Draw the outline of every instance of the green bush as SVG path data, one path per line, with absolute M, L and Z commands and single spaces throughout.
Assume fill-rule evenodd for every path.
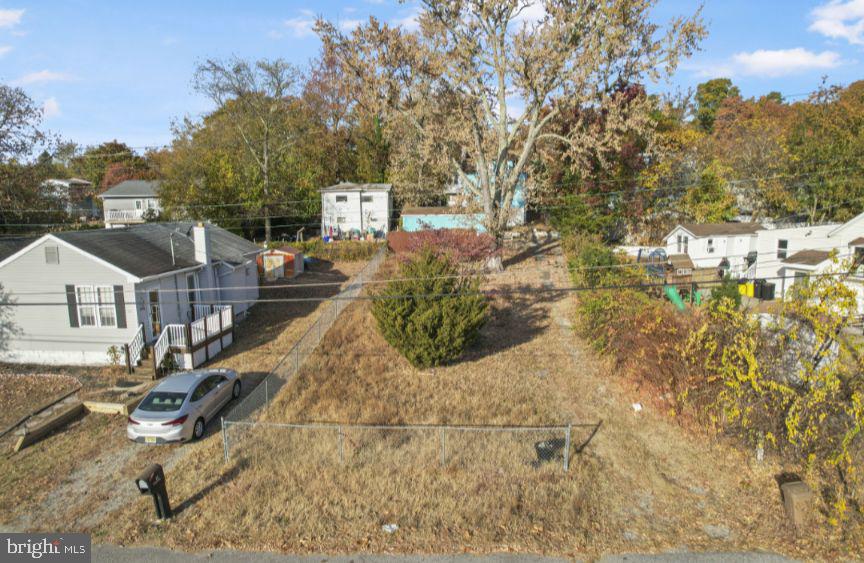
M 486 297 L 479 292 L 480 280 L 459 276 L 457 267 L 447 257 L 438 257 L 427 249 L 402 264 L 398 279 L 390 282 L 376 296 L 372 309 L 379 331 L 386 341 L 400 352 L 414 367 L 425 368 L 446 364 L 457 359 L 468 346 L 475 341 L 487 318 L 488 308 Z
M 734 304 L 735 309 L 739 308 L 741 303 L 741 295 L 739 291 L 737 280 L 727 274 L 720 285 L 712 289 L 710 300 L 711 305 L 715 306 L 721 303 L 722 301 L 727 300 Z

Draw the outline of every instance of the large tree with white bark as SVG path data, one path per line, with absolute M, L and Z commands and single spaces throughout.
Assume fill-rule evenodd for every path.
M 705 32 L 698 13 L 675 18 L 663 26 L 653 21 L 652 12 L 658 0 L 420 0 L 416 33 L 372 19 L 347 34 L 331 23 L 321 20 L 316 27 L 323 42 L 325 55 L 337 60 L 351 85 L 352 103 L 361 104 L 390 123 L 410 124 L 421 138 L 421 146 L 434 147 L 430 160 L 444 158 L 485 216 L 484 227 L 498 237 L 508 225 L 516 186 L 543 141 L 564 142 L 574 160 L 593 158 L 615 150 L 625 134 L 649 128 L 648 103 L 636 103 L 621 93 L 628 85 L 660 80 L 672 74 L 683 57 L 691 56 Z M 603 114 L 602 127 L 588 120 L 562 135 L 556 121 L 587 108 Z

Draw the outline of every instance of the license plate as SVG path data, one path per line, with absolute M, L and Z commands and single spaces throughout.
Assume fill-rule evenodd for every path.
M 156 443 L 157 441 L 158 440 L 154 437 L 145 437 L 145 443 Z

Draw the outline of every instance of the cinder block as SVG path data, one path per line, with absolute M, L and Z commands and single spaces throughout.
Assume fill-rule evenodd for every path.
M 809 520 L 812 507 L 812 502 L 813 494 L 809 487 L 802 481 L 792 481 L 782 485 L 781 490 L 786 514 L 791 523 L 798 529 L 802 529 L 806 525 Z

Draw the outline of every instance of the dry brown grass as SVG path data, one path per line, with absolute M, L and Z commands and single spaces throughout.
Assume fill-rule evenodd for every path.
M 132 480 L 145 465 L 152 462 L 164 463 L 169 472 L 178 458 L 197 455 L 197 451 L 214 441 L 221 450 L 216 424 L 209 429 L 210 436 L 199 444 L 164 447 L 144 447 L 129 442 L 125 436 L 125 417 L 91 414 L 69 425 L 61 431 L 16 454 L 11 453 L 9 439 L 0 445 L 0 524 L 13 528 L 55 530 L 90 530 L 109 512 L 116 510 L 124 501 L 117 502 L 118 491 L 130 492 Z M 253 308 L 248 318 L 236 328 L 236 342 L 211 364 L 228 366 L 238 370 L 249 388 L 278 361 L 293 341 L 314 319 L 320 307 L 318 302 L 260 304 Z M 70 368 L 56 370 L 81 380 L 87 396 L 106 396 L 106 389 L 129 377 L 123 372 L 109 368 Z M 309 273 L 294 279 L 272 284 L 292 286 L 320 281 L 343 283 L 364 264 L 333 264 L 320 262 Z M 339 291 L 338 285 L 325 287 L 294 287 L 262 289 L 262 297 L 327 297 Z M 14 366 L 7 369 L 15 373 L 32 373 L 34 367 Z M 207 458 L 217 460 L 217 456 L 208 454 Z
M 18 421 L 23 417 L 44 406 L 53 399 L 66 392 L 73 390 L 79 385 L 77 380 L 67 376 L 56 374 L 22 374 L 0 371 L 0 427 L 0 431 Z
M 394 423 L 554 424 L 569 421 L 604 421 L 598 432 L 573 460 L 568 474 L 556 462 L 535 466 L 531 444 L 545 435 L 480 439 L 475 435 L 447 438 L 448 465 L 440 467 L 435 430 L 406 434 L 348 430 L 344 440 L 344 464 L 340 463 L 338 435 L 331 429 L 318 431 L 231 427 L 232 455 L 229 464 L 222 463 L 220 442 L 212 440 L 196 445 L 168 476 L 168 487 L 179 513 L 171 523 L 153 525 L 148 499 L 141 499 L 105 520 L 95 531 L 100 540 L 124 543 L 157 543 L 185 549 L 230 548 L 295 552 L 492 552 L 509 550 L 575 556 L 676 549 L 727 551 L 764 549 L 804 558 L 828 558 L 855 552 L 857 545 L 825 525 L 821 516 L 797 537 L 788 532 L 774 476 L 784 469 L 772 460 L 761 463 L 718 438 L 688 433 L 654 408 L 645 390 L 631 386 L 573 336 L 568 325 L 573 316 L 571 295 L 535 291 L 496 299 L 492 318 L 477 346 L 459 364 L 432 370 L 414 370 L 378 337 L 365 302 L 354 303 L 344 314 L 300 374 L 283 388 L 264 417 L 272 421 L 320 421 Z M 566 273 L 557 255 L 538 261 L 528 258 L 510 267 L 516 281 L 537 285 L 538 269 L 552 271 L 551 282 L 566 286 Z M 704 526 L 724 526 L 731 533 L 726 540 L 709 537 Z M 380 529 L 386 522 L 400 525 L 393 535 Z M 638 415 L 629 406 L 636 401 L 646 406 Z

